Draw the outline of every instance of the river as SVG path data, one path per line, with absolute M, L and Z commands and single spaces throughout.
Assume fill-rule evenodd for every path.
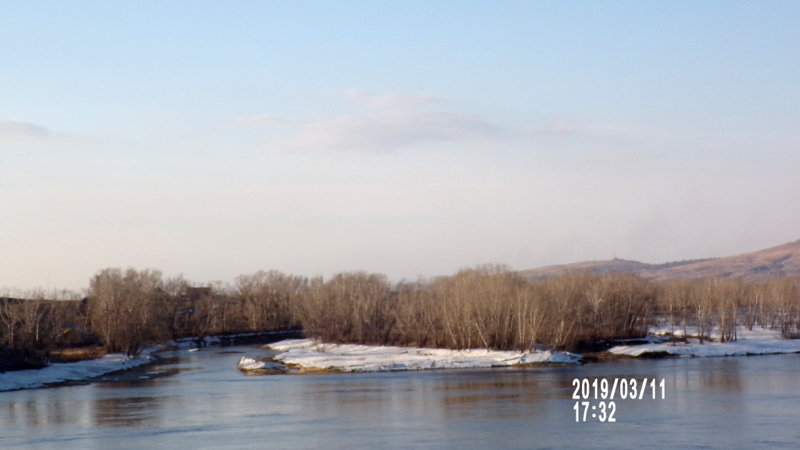
M 89 384 L 0 393 L 0 447 L 51 448 L 294 448 L 635 448 L 796 448 L 800 442 L 800 355 L 723 358 L 687 358 L 652 360 L 624 360 L 575 366 L 342 374 L 245 376 L 234 367 L 242 354 L 257 356 L 263 351 L 254 347 L 208 347 L 196 352 L 178 351 L 161 353 L 162 362 Z M 664 398 L 615 400 L 615 423 L 576 420 L 572 384 L 574 379 L 664 379 Z

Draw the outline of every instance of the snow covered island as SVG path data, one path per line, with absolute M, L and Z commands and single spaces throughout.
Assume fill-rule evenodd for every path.
M 612 347 L 607 351 L 612 354 L 637 357 L 642 356 L 665 355 L 663 354 L 686 357 L 737 356 L 790 353 L 800 353 L 800 339 L 784 339 L 779 331 L 761 328 L 750 330 L 745 327 L 737 327 L 737 341 L 722 343 L 718 341 L 719 336 L 712 335 L 715 341 L 707 341 L 702 344 L 695 338 L 687 338 L 685 342 L 655 342 L 639 345 L 623 345 Z M 664 330 L 655 330 L 654 335 L 663 334 Z M 680 337 L 680 332 L 675 334 Z
M 498 367 L 533 364 L 571 364 L 580 363 L 581 355 L 569 353 L 545 351 L 522 352 L 516 351 L 499 351 L 483 349 L 455 350 L 412 347 L 374 346 L 351 344 L 333 344 L 323 343 L 309 339 L 291 339 L 269 344 L 269 348 L 280 352 L 273 359 L 287 366 L 299 367 L 301 372 L 305 371 L 326 370 L 344 372 L 368 372 L 460 368 L 475 368 Z M 244 371 L 274 368 L 274 361 L 257 361 L 250 358 L 243 357 L 239 364 L 239 368 Z

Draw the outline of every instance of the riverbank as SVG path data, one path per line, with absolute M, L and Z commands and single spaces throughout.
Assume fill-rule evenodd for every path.
M 307 373 L 324 371 L 341 372 L 379 372 L 435 369 L 504 367 L 540 364 L 571 364 L 606 361 L 627 357 L 653 358 L 670 357 L 742 356 L 791 353 L 800 353 L 800 339 L 784 339 L 779 331 L 768 329 L 738 327 L 737 332 L 738 340 L 733 342 L 719 342 L 719 336 L 713 335 L 702 343 L 696 337 L 683 335 L 682 331 L 668 334 L 667 329 L 655 329 L 651 335 L 642 338 L 619 340 L 615 342 L 627 344 L 613 346 L 606 351 L 581 354 L 543 350 L 526 352 L 479 349 L 459 350 L 406 347 L 326 343 L 310 339 L 291 339 L 270 344 L 264 347 L 277 352 L 269 360 L 258 360 L 244 355 L 236 366 L 242 371 L 251 374 Z
M 540 350 L 529 352 L 486 350 L 482 349 L 458 350 L 348 344 L 329 344 L 309 339 L 284 339 L 300 335 L 300 330 L 230 334 L 200 338 L 190 337 L 169 341 L 147 348 L 137 358 L 119 354 L 109 354 L 95 359 L 65 363 L 55 363 L 41 369 L 18 370 L 0 373 L 0 391 L 37 388 L 73 382 L 85 382 L 106 374 L 131 369 L 157 360 L 157 352 L 170 349 L 193 351 L 202 347 L 217 345 L 241 345 L 262 343 L 266 340 L 282 340 L 265 346 L 275 352 L 270 362 L 244 357 L 239 361 L 238 368 L 249 374 L 302 373 L 325 371 L 356 372 L 408 371 L 431 369 L 504 367 L 531 365 L 566 364 L 630 357 L 678 357 L 739 356 L 790 353 L 800 353 L 800 339 L 786 340 L 776 330 L 740 327 L 737 331 L 738 340 L 733 342 L 705 341 L 702 345 L 692 334 L 693 330 L 689 329 L 688 337 L 676 330 L 675 336 L 664 336 L 666 329 L 656 329 L 649 337 L 629 341 L 637 343 L 617 345 L 604 352 L 586 355 Z
M 40 369 L 32 369 L 12 371 L 0 373 L 0 391 L 37 388 L 69 382 L 87 380 L 110 373 L 133 368 L 152 362 L 156 357 L 151 352 L 144 352 L 135 358 L 122 354 L 108 354 L 100 358 L 67 363 L 55 363 Z
M 106 354 L 100 357 L 78 361 L 62 363 L 54 363 L 42 368 L 8 371 L 0 373 L 0 392 L 14 390 L 40 388 L 72 382 L 85 382 L 110 373 L 127 370 L 157 361 L 157 353 L 164 350 L 174 349 L 191 351 L 203 347 L 214 345 L 238 345 L 260 343 L 270 339 L 279 339 L 298 336 L 302 333 L 296 330 L 284 331 L 257 332 L 228 334 L 203 337 L 186 337 L 168 341 L 148 347 L 135 357 L 122 354 Z
M 742 356 L 790 353 L 800 353 L 800 339 L 784 339 L 779 331 L 762 328 L 755 328 L 751 330 L 740 326 L 737 330 L 737 340 L 732 342 L 719 342 L 719 336 L 711 335 L 715 341 L 705 340 L 702 344 L 690 331 L 689 336 L 684 336 L 681 331 L 675 333 L 680 340 L 671 342 L 654 342 L 637 345 L 621 345 L 610 348 L 607 352 L 614 355 L 637 357 L 660 357 L 664 356 L 687 357 Z M 656 330 L 653 334 L 661 334 L 666 330 Z

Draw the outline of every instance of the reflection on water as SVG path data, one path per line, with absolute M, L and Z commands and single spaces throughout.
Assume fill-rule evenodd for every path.
M 4 405 L 3 426 L 21 427 L 27 429 L 46 429 L 62 425 L 105 426 L 143 427 L 157 426 L 161 416 L 160 409 L 163 404 L 174 398 L 170 396 L 137 396 L 134 388 L 129 396 L 119 396 L 113 393 L 109 397 L 104 396 L 103 388 L 100 384 L 91 386 L 57 388 L 32 391 L 22 391 L 9 401 L 0 396 L 0 401 Z M 120 388 L 125 384 L 131 387 L 132 383 L 119 383 Z M 7 396 L 14 397 L 11 393 Z
M 116 381 L 46 389 L 0 393 L 0 447 L 31 446 L 86 448 L 286 447 L 297 448 L 335 447 L 415 447 L 436 448 L 628 447 L 645 445 L 655 447 L 795 447 L 800 438 L 795 419 L 800 411 L 800 355 L 741 358 L 634 360 L 579 366 L 353 374 L 246 377 L 234 368 L 241 354 L 259 352 L 252 348 L 209 349 L 191 353 L 176 351 L 159 364 L 113 377 Z M 572 379 L 581 378 L 665 378 L 667 399 L 617 402 L 617 424 L 574 423 Z
M 102 398 L 96 399 L 93 404 L 92 416 L 93 422 L 96 426 L 150 427 L 158 425 L 160 416 L 159 409 L 166 397 L 148 396 L 149 397 Z

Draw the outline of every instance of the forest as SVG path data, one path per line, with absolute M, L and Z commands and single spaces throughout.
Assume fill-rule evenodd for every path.
M 291 275 L 276 271 L 262 271 L 240 276 L 228 284 L 193 285 L 182 277 L 166 277 L 158 270 L 107 268 L 92 276 L 85 296 L 73 293 L 48 293 L 42 290 L 0 297 L 0 360 L 14 358 L 30 365 L 45 364 L 68 348 L 92 348 L 96 352 L 121 352 L 136 355 L 144 346 L 176 338 L 277 330 L 302 330 L 306 336 L 332 342 L 452 348 L 482 348 L 528 350 L 540 345 L 556 350 L 593 351 L 600 341 L 644 337 L 652 326 L 665 326 L 675 331 L 691 327 L 702 340 L 735 341 L 737 326 L 778 328 L 786 338 L 797 338 L 800 321 L 800 284 L 792 278 L 777 278 L 761 283 L 722 278 L 688 279 L 657 282 L 626 274 L 571 273 L 532 282 L 504 266 L 482 266 L 427 280 L 390 282 L 385 275 L 363 272 L 340 273 L 328 278 Z

